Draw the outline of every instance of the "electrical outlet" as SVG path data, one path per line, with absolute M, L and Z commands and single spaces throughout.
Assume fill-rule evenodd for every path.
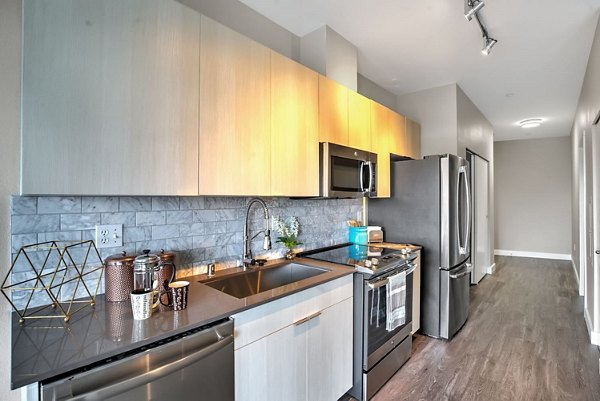
M 119 247 L 123 245 L 123 237 L 122 239 L 123 228 L 122 224 L 117 224 L 113 225 L 96 225 L 96 244 L 97 248 L 106 248 Z

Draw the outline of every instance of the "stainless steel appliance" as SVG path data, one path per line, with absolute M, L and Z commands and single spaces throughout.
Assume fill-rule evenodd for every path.
M 56 381 L 40 383 L 40 400 L 45 401 L 77 400 L 82 401 L 100 400 L 107 401 L 139 401 L 162 400 L 194 401 L 201 399 L 216 401 L 230 401 L 234 399 L 234 369 L 233 320 L 226 319 L 210 326 L 205 326 L 180 335 L 145 346 L 141 349 L 128 352 L 98 364 L 90 369 L 70 373 Z
M 423 333 L 430 336 L 450 339 L 464 324 L 467 318 L 469 305 L 470 257 L 471 198 L 468 161 L 453 155 L 437 155 L 418 160 L 399 161 L 392 163 L 391 172 L 392 193 L 390 199 L 375 199 L 369 202 L 369 223 L 384 226 L 385 241 L 398 243 L 411 242 L 422 245 L 421 308 L 421 328 Z
M 354 266 L 357 270 L 354 279 L 354 368 L 353 387 L 348 393 L 358 400 L 369 400 L 411 356 L 412 336 L 411 337 L 413 280 L 412 275 L 416 267 L 413 262 L 417 255 L 384 248 L 363 245 L 344 244 L 306 252 L 299 255 L 309 258 Z M 405 309 L 405 318 L 403 324 L 390 331 L 386 329 L 387 311 L 386 286 L 390 277 L 402 272 L 406 274 Z
M 321 197 L 348 198 L 377 195 L 376 181 L 377 173 L 377 155 L 366 151 L 351 148 L 330 143 L 320 143 L 320 161 L 321 193 Z

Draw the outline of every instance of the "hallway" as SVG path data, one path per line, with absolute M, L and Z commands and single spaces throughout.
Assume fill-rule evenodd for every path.
M 496 256 L 496 274 L 486 276 L 479 285 L 471 287 L 471 301 L 469 321 L 450 343 L 418 335 L 413 341 L 413 356 L 388 383 L 374 396 L 373 401 L 423 400 L 428 401 L 442 400 L 471 401 L 563 400 L 584 401 L 600 400 L 599 348 L 590 344 L 582 313 L 583 307 L 570 261 L 566 261 Z

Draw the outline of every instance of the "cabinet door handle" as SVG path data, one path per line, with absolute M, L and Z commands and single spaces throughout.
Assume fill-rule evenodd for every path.
M 320 311 L 306 317 L 299 320 L 295 322 L 294 323 L 295 326 L 298 326 L 311 320 L 321 315 L 321 311 Z

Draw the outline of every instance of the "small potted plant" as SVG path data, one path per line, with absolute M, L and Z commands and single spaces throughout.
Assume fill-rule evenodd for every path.
M 286 259 L 293 259 L 295 255 L 293 248 L 297 246 L 303 244 L 298 241 L 299 224 L 298 219 L 294 216 L 287 219 L 287 223 L 283 220 L 278 217 L 273 217 L 273 222 L 275 230 L 279 233 L 279 237 L 276 242 L 282 243 L 288 249 L 285 255 Z

